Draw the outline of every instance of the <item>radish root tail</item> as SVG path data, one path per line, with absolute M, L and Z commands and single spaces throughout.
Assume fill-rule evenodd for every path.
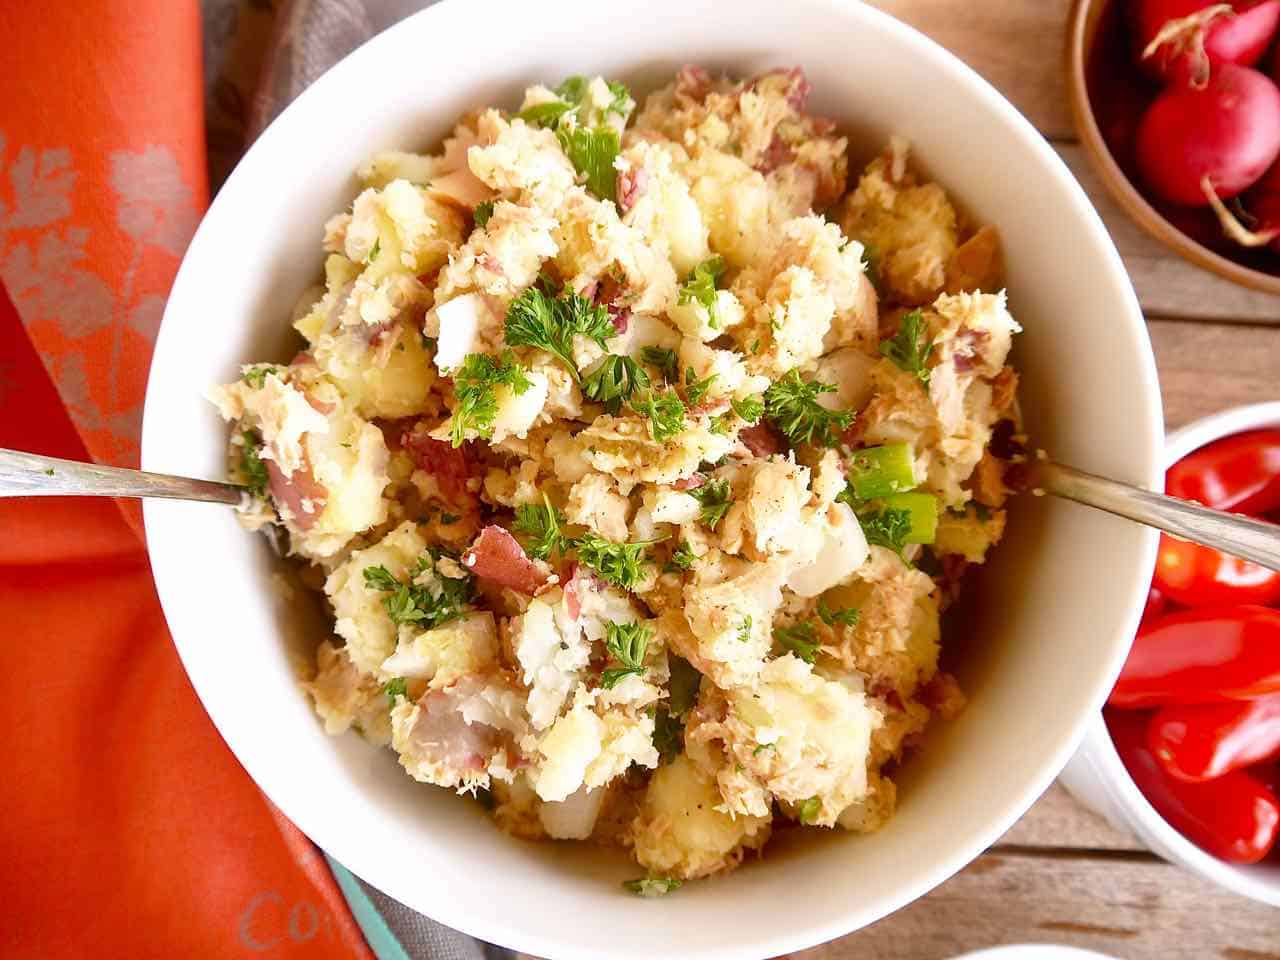
M 1280 235 L 1280 228 L 1274 228 L 1258 231 L 1249 230 L 1217 195 L 1210 178 L 1206 176 L 1201 181 L 1202 190 L 1219 221 L 1226 236 L 1243 247 L 1252 248 L 1267 246 Z
M 1220 17 L 1232 16 L 1236 13 L 1230 3 L 1219 3 L 1182 18 L 1167 20 L 1143 51 L 1142 59 L 1149 59 L 1167 47 L 1170 61 L 1183 54 L 1188 56 L 1190 71 L 1190 84 L 1197 89 L 1201 89 L 1207 84 L 1210 74 L 1210 63 L 1205 48 L 1205 40 L 1208 27 Z

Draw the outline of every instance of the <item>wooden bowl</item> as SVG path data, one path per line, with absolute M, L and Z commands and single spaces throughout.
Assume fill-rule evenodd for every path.
M 1073 0 L 1068 26 L 1066 53 L 1068 95 L 1076 129 L 1094 168 L 1110 192 L 1124 209 L 1145 231 L 1188 261 L 1240 285 L 1272 294 L 1280 294 L 1280 276 L 1253 268 L 1228 258 L 1195 240 L 1172 223 L 1141 194 L 1120 166 L 1103 136 L 1088 92 L 1087 73 L 1088 61 L 1107 13 L 1115 0 Z

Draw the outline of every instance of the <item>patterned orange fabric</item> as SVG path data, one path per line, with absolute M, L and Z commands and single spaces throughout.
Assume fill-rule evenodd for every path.
M 169 638 L 155 593 L 134 504 L 50 499 L 0 502 L 0 615 L 6 627 L 0 646 L 0 771 L 0 958 L 195 957 L 345 958 L 372 957 L 318 851 L 259 793 L 222 742 L 194 695 Z M 134 466 L 147 368 L 166 293 L 206 199 L 197 0 L 55 0 L 0 4 L 0 406 L 0 446 Z

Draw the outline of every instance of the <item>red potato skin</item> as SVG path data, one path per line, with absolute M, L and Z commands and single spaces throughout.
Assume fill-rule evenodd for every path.
M 1201 782 L 1219 777 L 1231 771 L 1273 759 L 1280 754 L 1280 693 L 1243 702 L 1197 706 L 1170 706 L 1159 709 L 1148 726 L 1148 746 L 1166 773 L 1184 782 Z
M 1167 89 L 1150 106 L 1139 123 L 1135 144 L 1135 157 L 1139 171 L 1149 188 L 1164 200 L 1191 208 L 1209 205 L 1203 183 L 1207 179 L 1220 199 L 1230 199 L 1258 182 L 1280 155 L 1280 91 L 1267 77 L 1252 69 L 1226 64 L 1216 70 L 1204 89 L 1185 87 Z
M 1104 715 L 1117 752 L 1137 787 L 1161 816 L 1188 839 L 1209 853 L 1229 863 L 1247 864 L 1261 861 L 1274 846 L 1280 825 L 1280 803 L 1266 785 L 1243 771 L 1232 771 L 1215 780 L 1193 784 L 1180 782 L 1166 774 L 1147 745 L 1148 714 L 1139 712 L 1106 710 Z
M 1280 0 L 1263 0 L 1263 2 L 1236 2 L 1231 5 L 1238 11 L 1233 15 L 1214 18 L 1203 31 L 1203 50 L 1211 67 L 1227 63 L 1252 67 L 1262 58 L 1280 26 Z M 1219 0 L 1138 0 L 1130 7 L 1135 61 L 1152 78 L 1163 82 L 1185 83 L 1193 72 L 1190 54 L 1176 50 L 1172 44 L 1163 47 L 1147 58 L 1142 54 L 1167 21 L 1185 18 L 1215 5 Z
M 1108 702 L 1113 707 L 1136 709 L 1174 704 L 1204 704 L 1249 699 L 1280 691 L 1280 611 L 1260 606 L 1242 605 L 1238 606 L 1190 609 L 1161 616 L 1140 628 Z
M 482 529 L 476 540 L 461 558 L 462 565 L 483 580 L 488 580 L 532 597 L 548 578 L 529 558 L 519 543 L 508 530 L 496 525 L 490 525 Z
M 328 490 L 314 478 L 310 464 L 304 460 L 304 464 L 287 478 L 274 460 L 263 460 L 269 479 L 269 491 L 278 508 L 286 508 L 289 514 L 289 520 L 298 530 L 307 531 L 314 526 L 324 509 L 328 494 Z M 310 501 L 313 508 L 311 512 L 306 511 L 302 505 L 304 500 Z

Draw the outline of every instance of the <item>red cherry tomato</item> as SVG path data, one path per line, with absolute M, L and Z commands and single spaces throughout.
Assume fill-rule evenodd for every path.
M 1244 605 L 1227 607 L 1195 608 L 1164 615 L 1141 627 L 1108 702 L 1115 707 L 1136 708 L 1177 704 L 1212 703 L 1253 698 L 1280 691 L 1280 611 L 1259 606 Z
M 1245 432 L 1218 440 L 1195 451 L 1170 468 L 1166 476 L 1166 492 L 1172 496 L 1196 501 L 1213 508 L 1257 515 L 1280 509 L 1280 430 L 1267 429 Z
M 1280 802 L 1263 783 L 1243 771 L 1232 771 L 1217 779 L 1202 783 L 1185 783 L 1168 776 L 1157 762 L 1146 742 L 1147 713 L 1107 710 L 1106 721 L 1118 753 L 1135 784 L 1160 815 L 1187 838 L 1211 854 L 1232 863 L 1255 863 L 1264 858 L 1274 845 L 1280 826 Z
M 1164 612 L 1167 607 L 1167 599 L 1159 589 L 1153 585 L 1149 590 L 1141 621 L 1145 623 Z
M 1211 548 L 1161 535 L 1153 586 L 1175 602 L 1185 606 L 1222 606 L 1234 604 L 1271 604 L 1280 599 L 1280 572 L 1225 554 Z
M 1218 777 L 1230 771 L 1271 759 L 1280 754 L 1280 693 L 1248 701 L 1196 706 L 1169 706 L 1160 709 L 1152 719 L 1148 731 L 1148 745 L 1165 772 L 1177 779 L 1189 782 L 1200 782 Z

